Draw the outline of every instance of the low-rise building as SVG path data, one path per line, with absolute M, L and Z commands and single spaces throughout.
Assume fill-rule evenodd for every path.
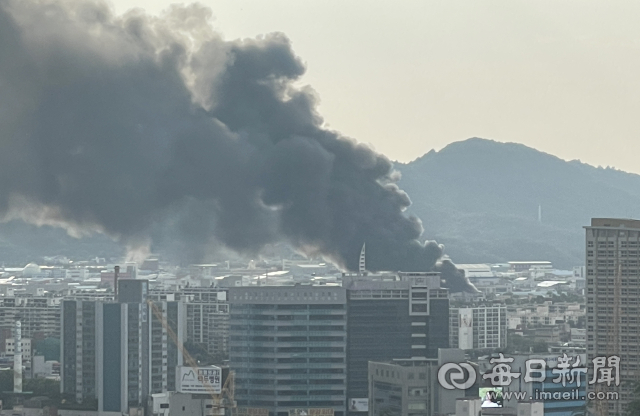
M 466 390 L 446 389 L 441 386 L 438 381 L 438 370 L 444 363 L 460 363 L 465 362 L 464 351 L 457 349 L 439 349 L 438 358 L 416 359 L 401 359 L 384 362 L 369 362 L 369 399 L 367 407 L 370 416 L 382 416 L 390 414 L 400 416 L 411 416 L 445 414 L 454 414 L 456 410 L 456 399 L 461 398 L 467 395 L 474 396 L 478 395 L 477 384 Z

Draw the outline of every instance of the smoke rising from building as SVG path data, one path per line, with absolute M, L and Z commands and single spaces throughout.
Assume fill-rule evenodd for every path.
M 475 290 L 449 262 L 439 263 L 444 250 L 434 242 L 421 243 L 421 221 L 404 213 L 411 200 L 396 184 L 399 176 L 388 159 L 364 145 L 323 127 L 323 120 L 317 112 L 317 97 L 310 88 L 294 86 L 306 69 L 283 34 L 272 34 L 254 39 L 227 41 L 210 29 L 211 10 L 198 5 L 174 7 L 158 18 L 135 10 L 118 17 L 102 2 L 74 1 L 0 1 L 0 217 L 61 226 L 77 236 L 95 230 L 111 236 L 134 250 L 177 240 L 185 252 L 197 259 L 211 244 L 245 253 L 258 253 L 265 244 L 284 241 L 309 254 L 322 254 L 349 270 L 357 270 L 359 250 L 366 241 L 369 270 L 425 271 L 440 268 L 454 290 Z

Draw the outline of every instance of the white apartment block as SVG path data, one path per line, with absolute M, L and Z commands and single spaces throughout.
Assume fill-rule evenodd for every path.
M 450 348 L 458 348 L 466 350 L 473 349 L 489 349 L 502 348 L 506 347 L 507 337 L 507 308 L 504 306 L 474 306 L 470 307 L 450 308 L 449 322 L 450 344 Z
M 31 357 L 31 353 L 32 349 L 31 345 L 31 339 L 27 338 L 22 338 L 21 340 L 23 360 L 29 361 Z M 5 356 L 14 356 L 15 352 L 15 338 L 7 338 L 5 341 Z

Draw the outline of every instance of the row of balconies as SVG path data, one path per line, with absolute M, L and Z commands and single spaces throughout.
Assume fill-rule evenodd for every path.
M 282 397 L 287 397 L 288 400 L 338 400 L 344 398 L 346 394 L 345 390 L 340 391 L 336 391 L 332 394 L 315 394 L 310 391 L 309 394 L 303 395 L 302 392 L 283 391 L 257 390 L 249 390 L 246 395 L 250 397 L 268 396 L 271 397 L 275 396 Z
M 231 356 L 233 361 L 238 363 L 241 362 L 259 363 L 264 362 L 269 362 L 277 365 L 280 367 L 297 364 L 306 364 L 308 359 L 336 358 L 335 359 L 346 357 L 344 352 L 336 352 L 334 353 L 308 353 L 280 354 L 276 359 L 275 354 L 266 353 L 268 354 L 257 353 L 253 354 L 234 354 Z
M 346 336 L 346 330 L 341 327 L 340 328 L 334 327 L 327 327 L 331 329 L 321 330 L 314 329 L 307 331 L 302 330 L 296 331 L 285 331 L 284 329 L 272 330 L 258 330 L 236 329 L 229 329 L 229 335 L 246 336 L 250 336 L 253 334 L 263 334 L 267 336 L 271 335 L 273 337 L 283 334 L 282 336 Z
M 247 379 L 267 379 L 271 381 L 284 380 L 290 380 L 295 379 L 289 374 L 275 374 L 275 369 L 272 367 L 267 370 L 272 372 L 259 373 L 252 371 L 253 369 L 249 367 L 240 367 L 236 369 L 236 375 L 238 380 Z M 330 369 L 325 368 L 323 369 L 313 368 L 312 370 L 304 374 L 304 380 L 339 379 L 346 379 L 344 368 L 344 366 L 337 366 L 336 368 Z M 317 371 L 328 371 L 321 373 Z M 298 379 L 299 377 L 294 378 Z
M 241 319 L 251 319 L 254 317 L 274 318 L 278 316 L 292 316 L 307 315 L 311 316 L 320 314 L 341 315 L 346 315 L 346 309 L 318 309 L 288 310 L 267 309 L 263 310 L 253 310 L 249 312 L 243 312 L 235 310 L 230 314 L 231 317 L 235 317 Z
M 257 378 L 245 379 L 240 378 L 236 380 L 236 385 L 245 388 L 270 388 L 301 390 L 306 390 L 310 388 L 318 388 L 318 386 L 343 386 L 346 382 L 346 376 L 341 378 L 337 378 L 331 379 L 329 378 L 305 380 L 306 382 L 298 380 L 279 380 L 283 382 L 279 383 L 274 379 L 261 379 Z M 282 383 L 293 381 L 296 384 L 283 384 Z M 312 384 L 307 382 L 312 380 Z
M 245 368 L 275 370 L 277 376 L 283 376 L 294 378 L 294 376 L 300 375 L 308 376 L 308 371 L 292 372 L 288 372 L 285 370 L 302 370 L 325 369 L 342 369 L 346 366 L 344 362 L 334 363 L 314 363 L 292 364 L 275 364 L 271 362 L 263 363 L 243 363 L 231 361 L 232 367 L 239 369 L 245 367 Z
M 233 331 L 233 327 L 240 328 L 245 331 L 278 331 L 282 329 L 286 330 L 287 327 L 296 326 L 306 326 L 310 324 L 316 326 L 324 325 L 329 326 L 335 325 L 336 326 L 340 325 L 341 327 L 346 322 L 342 321 L 289 321 L 289 324 L 279 325 L 264 325 L 264 321 L 261 325 L 256 323 L 250 324 L 246 322 L 240 321 L 230 321 L 229 324 L 229 329 L 230 327 Z
M 318 356 L 317 354 L 340 354 L 346 351 L 346 345 L 339 345 L 331 347 L 317 347 L 320 348 L 335 348 L 337 349 L 325 350 L 307 350 L 308 347 L 289 347 L 294 349 L 286 350 L 278 349 L 277 351 L 269 350 L 259 350 L 257 348 L 265 348 L 267 347 L 258 347 L 254 350 L 249 347 L 241 348 L 236 345 L 234 345 L 231 352 L 233 356 L 250 356 L 257 355 L 255 356 L 290 357 L 293 353 L 297 356 L 307 357 Z M 314 346 L 309 348 L 315 348 Z
M 248 349 L 252 347 L 268 347 L 277 348 L 297 347 L 301 348 L 308 347 L 343 347 L 347 344 L 343 341 L 323 342 L 309 341 L 289 342 L 279 341 L 231 341 L 229 344 L 231 351 L 238 347 L 247 347 Z M 297 352 L 295 351 L 285 351 L 288 352 Z

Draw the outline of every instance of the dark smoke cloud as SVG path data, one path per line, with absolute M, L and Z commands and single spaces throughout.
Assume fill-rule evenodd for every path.
M 159 18 L 135 11 L 117 17 L 104 3 L 81 1 L 0 1 L 0 216 L 62 226 L 76 235 L 99 230 L 135 250 L 164 241 L 179 241 L 183 250 L 196 258 L 213 245 L 245 253 L 258 253 L 266 244 L 285 241 L 310 254 L 323 254 L 347 269 L 356 270 L 361 245 L 366 242 L 369 270 L 442 271 L 452 290 L 475 290 L 450 262 L 437 263 L 444 253 L 438 244 L 418 242 L 423 230 L 420 221 L 403 213 L 411 201 L 396 185 L 398 177 L 390 161 L 368 147 L 322 127 L 323 121 L 316 110 L 317 98 L 311 89 L 293 86 L 305 72 L 305 66 L 293 52 L 289 40 L 280 33 L 254 39 L 226 41 L 210 30 L 211 11 L 200 6 L 174 7 Z

